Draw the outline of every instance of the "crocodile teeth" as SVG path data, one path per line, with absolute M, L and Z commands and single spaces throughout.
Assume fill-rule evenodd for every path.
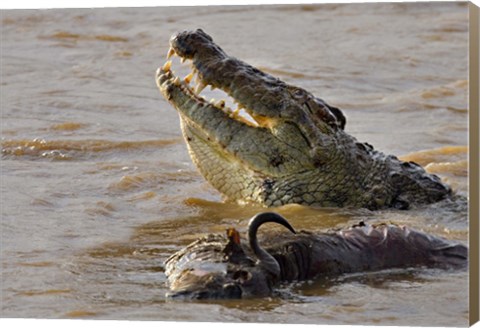
M 225 106 L 225 101 L 223 100 L 219 100 L 219 101 L 215 103 L 215 106 L 222 108 L 226 107 Z
M 176 86 L 180 86 L 181 83 L 179 78 L 177 77 L 176 76 L 173 82 Z
M 198 95 L 199 94 L 204 90 L 207 85 L 205 83 L 201 82 L 199 82 L 196 87 L 195 89 L 195 93 Z
M 184 81 L 188 84 L 190 83 L 194 75 L 194 74 L 192 71 L 191 73 L 184 77 Z
M 180 60 L 180 61 L 182 64 L 187 60 L 183 57 L 181 57 Z
M 238 118 L 239 116 L 240 109 L 238 108 L 232 112 L 231 115 L 232 118 Z
M 172 55 L 176 54 L 174 49 L 171 47 L 170 47 L 168 52 L 167 55 L 167 59 L 169 59 Z
M 166 72 L 169 71 L 170 71 L 171 66 L 172 62 L 170 59 L 169 61 L 168 61 L 163 65 L 162 70 Z

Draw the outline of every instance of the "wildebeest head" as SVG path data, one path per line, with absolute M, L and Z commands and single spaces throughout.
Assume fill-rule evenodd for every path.
M 276 260 L 259 245 L 256 236 L 259 226 L 267 222 L 276 222 L 286 227 L 295 234 L 295 231 L 285 219 L 274 213 L 261 213 L 252 218 L 249 223 L 248 232 L 248 240 L 249 248 L 241 243 L 238 231 L 232 228 L 228 229 L 226 235 L 211 234 L 192 243 L 166 260 L 165 264 L 169 285 L 171 292 L 167 293 L 167 298 L 200 299 L 260 297 L 269 295 L 272 291 L 272 287 L 280 280 L 280 267 Z

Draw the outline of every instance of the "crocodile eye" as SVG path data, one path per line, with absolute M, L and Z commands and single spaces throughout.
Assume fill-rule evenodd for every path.
M 305 94 L 303 90 L 301 89 L 296 89 L 295 91 L 294 89 L 293 95 L 297 98 L 303 98 Z

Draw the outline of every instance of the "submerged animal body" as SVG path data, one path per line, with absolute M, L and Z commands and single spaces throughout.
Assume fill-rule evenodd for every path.
M 423 267 L 450 268 L 465 268 L 468 262 L 468 248 L 460 243 L 450 242 L 434 236 L 404 227 L 388 224 L 372 225 L 362 224 L 343 230 L 315 234 L 303 231 L 296 233 L 286 219 L 272 212 L 258 214 L 250 220 L 247 237 L 247 245 L 241 242 L 239 234 L 235 229 L 227 229 L 227 235 L 211 234 L 194 242 L 171 256 L 165 263 L 170 290 L 166 297 L 189 299 L 212 299 L 262 297 L 270 295 L 280 282 L 298 281 L 355 272 L 372 271 L 393 268 Z M 292 233 L 275 235 L 266 242 L 265 248 L 259 246 L 257 239 L 257 229 L 266 222 L 275 222 L 288 228 Z
M 294 203 L 324 207 L 361 207 L 375 209 L 391 207 L 405 209 L 412 205 L 431 203 L 451 196 L 451 189 L 436 176 L 426 173 L 423 168 L 412 162 L 403 162 L 394 156 L 381 153 L 368 144 L 359 142 L 345 131 L 346 119 L 341 110 L 328 104 L 304 89 L 286 83 L 226 54 L 206 33 L 200 30 L 178 33 L 170 39 L 169 57 L 174 54 L 192 62 L 193 73 L 182 79 L 174 75 L 170 61 L 157 70 L 156 81 L 163 96 L 175 107 L 179 114 L 183 133 L 191 158 L 207 181 L 231 201 L 257 203 L 272 206 Z M 251 120 L 247 120 L 225 106 L 225 101 L 209 102 L 199 95 L 207 85 L 224 91 L 249 115 Z M 195 74 L 198 84 L 196 88 L 191 88 L 189 84 Z

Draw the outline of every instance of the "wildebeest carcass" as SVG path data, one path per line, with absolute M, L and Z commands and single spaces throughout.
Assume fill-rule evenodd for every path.
M 166 297 L 175 298 L 198 299 L 261 297 L 270 295 L 280 282 L 297 281 L 348 273 L 380 270 L 391 268 L 432 267 L 449 269 L 466 268 L 468 261 L 468 250 L 466 246 L 415 230 L 392 224 L 383 224 L 373 225 L 362 223 L 347 229 L 322 233 L 296 232 L 286 219 L 275 212 L 259 213 L 251 219 L 248 226 L 247 243 L 241 243 L 239 232 L 232 228 L 227 229 L 226 235 L 211 234 L 197 240 L 168 258 L 165 263 L 170 290 Z M 267 222 L 279 223 L 291 231 L 277 234 L 265 241 L 265 249 L 259 245 L 257 238 L 258 227 Z

